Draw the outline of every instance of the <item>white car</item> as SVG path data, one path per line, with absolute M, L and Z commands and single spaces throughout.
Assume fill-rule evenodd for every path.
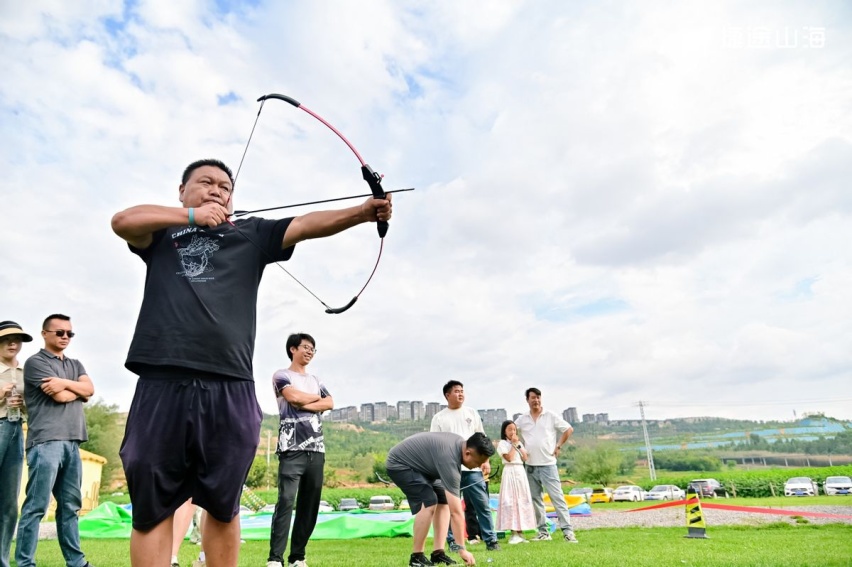
M 368 509 L 375 511 L 381 511 L 394 510 L 395 506 L 394 502 L 390 496 L 384 495 L 380 495 L 371 497 L 369 502 Z
M 794 477 L 787 480 L 784 486 L 784 492 L 785 496 L 815 496 L 819 494 L 819 491 L 816 483 L 810 477 Z
M 634 502 L 643 501 L 645 493 L 641 487 L 633 485 L 618 486 L 613 493 L 613 501 L 630 501 Z
M 852 479 L 848 476 L 831 476 L 826 478 L 823 485 L 824 491 L 826 495 L 852 495 Z
M 685 491 L 674 485 L 655 485 L 650 491 L 646 493 L 646 500 L 663 500 L 670 501 L 681 500 L 685 498 Z

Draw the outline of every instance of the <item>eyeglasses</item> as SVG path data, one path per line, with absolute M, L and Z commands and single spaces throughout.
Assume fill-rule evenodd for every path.
M 68 331 L 61 329 L 59 330 L 46 330 L 43 332 L 51 333 L 55 333 L 57 337 L 62 338 L 64 337 L 67 332 L 68 339 L 69 338 L 73 338 L 76 334 L 72 331 Z
M 299 346 L 307 353 L 311 354 L 315 354 L 317 353 L 317 349 L 309 345 L 307 345 L 303 344 Z

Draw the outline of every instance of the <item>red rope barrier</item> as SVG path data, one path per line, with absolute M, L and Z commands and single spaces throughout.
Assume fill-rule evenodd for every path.
M 852 519 L 852 514 L 836 514 L 817 512 L 778 509 L 752 506 L 740 506 L 720 504 L 704 501 L 701 503 L 703 508 L 753 513 L 793 516 L 802 516 L 827 518 Z M 687 499 L 663 503 L 645 507 L 628 510 L 623 512 L 639 512 L 695 503 L 696 498 Z

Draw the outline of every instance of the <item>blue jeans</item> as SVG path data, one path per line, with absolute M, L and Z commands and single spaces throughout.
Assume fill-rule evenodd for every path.
M 18 516 L 18 500 L 23 460 L 23 440 L 22 425 L 23 421 L 11 422 L 4 418 L 0 422 L 0 567 L 10 567 L 9 559 L 12 541 Z
M 532 466 L 526 465 L 527 476 L 529 483 L 538 532 L 546 535 L 549 531 L 543 498 L 543 489 L 547 492 L 557 513 L 560 528 L 565 535 L 574 532 L 571 524 L 569 510 L 565 501 L 561 483 L 556 465 Z
M 18 567 L 34 567 L 39 531 L 39 523 L 47 511 L 52 492 L 57 501 L 56 516 L 57 538 L 67 567 L 82 567 L 87 563 L 80 546 L 77 514 L 81 507 L 82 465 L 77 441 L 48 441 L 29 448 L 26 453 L 29 475 L 26 490 L 26 496 L 22 509 L 17 534 L 17 543 L 15 557 Z
M 491 543 L 496 542 L 497 538 L 494 532 L 493 519 L 491 512 L 489 499 L 484 478 L 480 470 L 461 471 L 461 487 L 466 506 L 473 506 L 480 528 L 482 539 L 487 543 Z M 451 530 L 448 533 L 447 541 L 452 542 L 455 540 Z

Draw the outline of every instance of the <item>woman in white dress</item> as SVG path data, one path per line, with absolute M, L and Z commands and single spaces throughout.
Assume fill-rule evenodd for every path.
M 497 516 L 497 529 L 501 531 L 511 530 L 512 534 L 508 544 L 529 543 L 523 536 L 522 531 L 536 529 L 536 523 L 528 480 L 523 466 L 528 457 L 527 453 L 518 437 L 517 429 L 513 421 L 507 420 L 501 425 L 501 440 L 496 448 L 502 459 L 503 468 Z

